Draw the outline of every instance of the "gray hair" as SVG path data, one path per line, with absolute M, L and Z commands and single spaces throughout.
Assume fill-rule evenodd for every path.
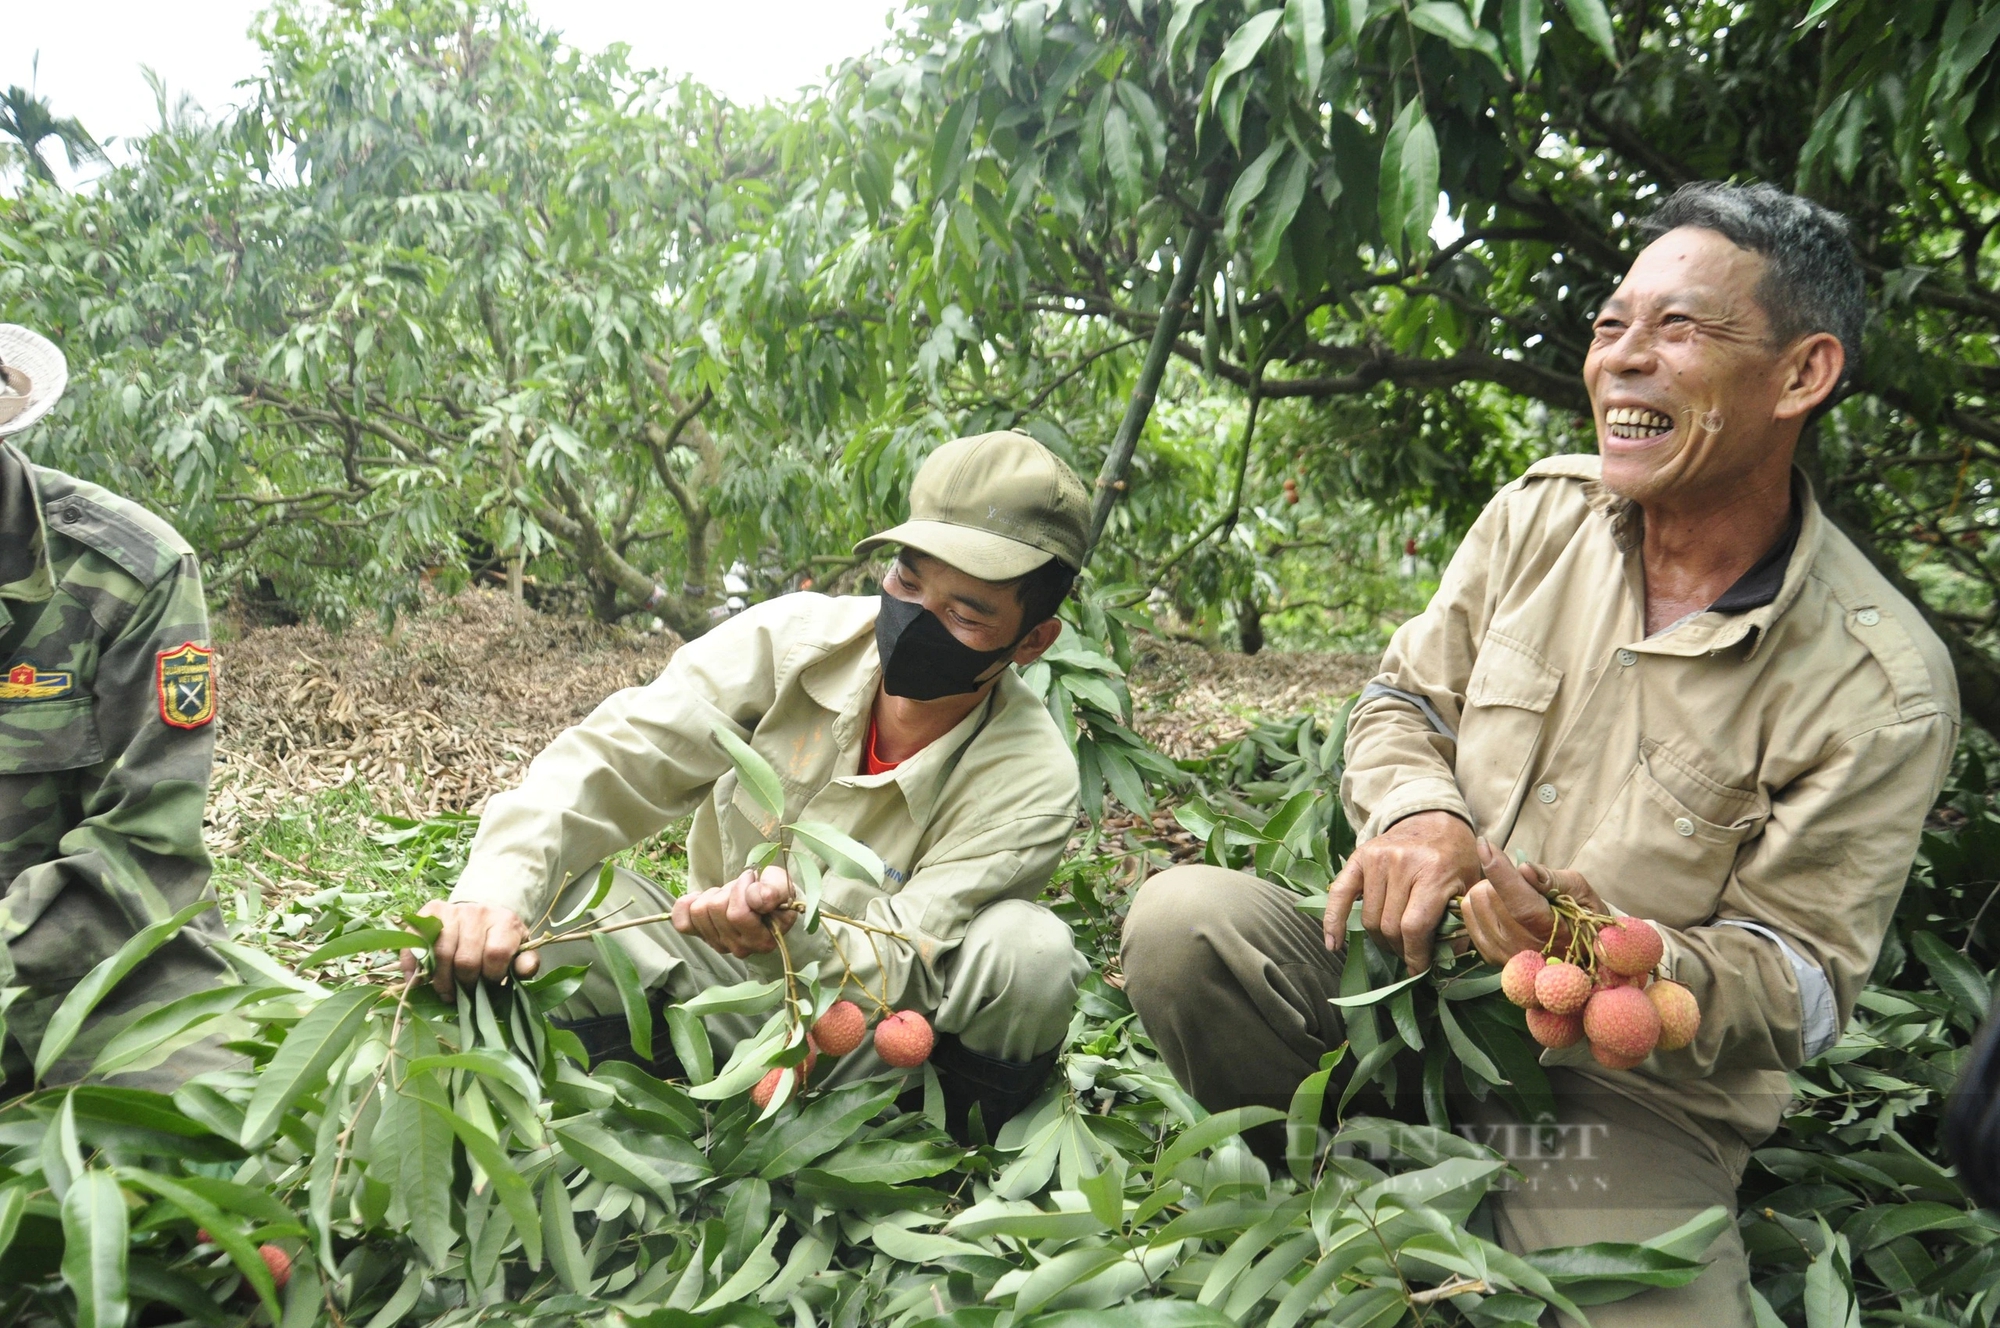
M 1838 338 L 1845 352 L 1845 367 L 1830 402 L 1850 384 L 1860 365 L 1866 305 L 1864 276 L 1849 239 L 1847 219 L 1814 202 L 1765 183 L 1746 186 L 1701 181 L 1681 187 L 1637 225 L 1640 236 L 1648 243 L 1677 228 L 1693 227 L 1717 232 L 1740 248 L 1760 254 L 1769 262 L 1755 295 L 1770 320 L 1773 338 L 1783 344 L 1810 333 L 1827 332 Z

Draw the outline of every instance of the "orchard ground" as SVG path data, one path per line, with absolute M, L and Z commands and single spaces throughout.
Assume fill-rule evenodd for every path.
M 285 939 L 288 900 L 363 883 L 407 903 L 447 884 L 473 822 L 489 797 L 516 784 L 535 753 L 614 691 L 655 679 L 680 642 L 671 631 L 643 632 L 530 609 L 495 591 L 474 590 L 432 604 L 385 632 L 358 628 L 335 634 L 317 625 L 223 626 L 217 635 L 222 674 L 217 766 L 206 826 L 219 892 L 239 914 L 277 910 L 279 931 L 268 933 L 278 953 L 312 947 Z M 1372 656 L 1313 652 L 1242 654 L 1181 640 L 1141 637 L 1131 680 L 1136 731 L 1171 758 L 1198 758 L 1243 736 L 1259 719 L 1334 715 L 1374 670 Z M 1151 818 L 1112 815 L 1093 854 L 1130 883 L 1149 858 L 1192 857 L 1200 846 L 1162 811 Z M 643 870 L 677 884 L 684 869 L 677 827 L 636 851 Z M 403 838 L 386 818 L 430 824 L 430 834 Z M 405 849 L 414 838 L 432 841 L 435 853 L 420 863 Z

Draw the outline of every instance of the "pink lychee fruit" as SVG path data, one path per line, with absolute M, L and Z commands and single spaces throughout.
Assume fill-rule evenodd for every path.
M 831 1005 L 812 1026 L 812 1036 L 821 1050 L 830 1056 L 843 1056 L 859 1047 L 867 1035 L 867 1021 L 861 1009 L 852 1001 L 840 1000 Z
M 750 1098 L 754 1107 L 760 1112 L 766 1110 L 778 1091 L 782 1076 L 787 1072 L 784 1068 L 774 1067 L 751 1089 Z
M 271 1274 L 275 1287 L 281 1291 L 288 1284 L 291 1273 L 292 1262 L 290 1256 L 278 1246 L 266 1243 L 259 1246 L 258 1252 Z
M 1510 958 L 1503 967 L 1501 977 L 1501 989 L 1508 1000 L 1523 1009 L 1534 1010 L 1541 1008 L 1535 992 L 1535 979 L 1546 965 L 1546 957 L 1536 950 L 1522 950 Z
M 1590 1050 L 1593 1057 L 1598 1063 L 1608 1069 L 1626 1071 L 1634 1069 L 1646 1059 L 1644 1055 L 1625 1057 L 1616 1056 L 1597 1044 L 1591 1044 Z
M 875 1028 L 874 1042 L 877 1053 L 888 1064 L 897 1068 L 910 1069 L 922 1064 L 930 1057 L 935 1038 L 929 1022 L 914 1010 L 897 1011 L 881 1021 Z
M 1535 977 L 1535 995 L 1542 1008 L 1555 1014 L 1572 1014 L 1582 1009 L 1591 996 L 1591 976 L 1578 966 L 1564 961 L 1557 961 L 1546 965 Z
M 1629 1069 L 1651 1054 L 1660 1039 L 1661 1020 L 1652 1002 L 1644 992 L 1627 986 L 1598 992 L 1590 998 L 1583 1015 L 1584 1030 L 1600 1063 L 1612 1068 Z
M 1621 975 L 1634 976 L 1648 973 L 1662 960 L 1663 942 L 1656 928 L 1644 919 L 1624 916 L 1601 928 L 1597 934 L 1597 941 L 1605 967 Z
M 1661 1028 L 1657 1049 L 1669 1052 L 1683 1049 L 1693 1041 L 1699 1029 L 1701 1018 L 1699 1006 L 1691 991 L 1683 985 L 1669 980 L 1660 980 L 1646 989 L 1646 994 L 1659 1016 Z
M 1547 1048 L 1558 1049 L 1572 1046 L 1583 1037 L 1583 1019 L 1578 1013 L 1557 1014 L 1538 1008 L 1526 1010 L 1526 1019 L 1530 1033 L 1539 1044 Z

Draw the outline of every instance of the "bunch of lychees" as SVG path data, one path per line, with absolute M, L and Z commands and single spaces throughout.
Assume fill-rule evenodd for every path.
M 1603 1066 L 1617 1070 L 1632 1070 L 1655 1051 L 1676 1051 L 1692 1043 L 1701 1021 L 1697 1002 L 1688 987 L 1655 975 L 1665 947 L 1653 924 L 1635 917 L 1611 917 L 1588 910 L 1566 894 L 1551 898 L 1559 921 L 1545 950 L 1523 950 L 1509 959 L 1502 971 L 1501 988 L 1508 999 L 1525 1010 L 1529 1030 L 1537 1042 L 1548 1048 L 1565 1048 L 1587 1037 L 1593 1057 Z M 1563 953 L 1556 957 L 1559 939 Z
M 807 1037 L 807 1057 L 796 1072 L 801 1085 L 811 1076 L 821 1052 L 837 1058 L 859 1048 L 867 1033 L 866 1014 L 852 1001 L 842 999 L 832 1004 L 814 1023 Z M 885 1063 L 900 1069 L 912 1069 L 926 1062 L 933 1048 L 934 1036 L 930 1023 L 916 1010 L 889 1011 L 874 1028 L 874 1042 L 877 1053 Z M 760 1111 L 767 1107 L 778 1090 L 783 1075 L 795 1072 L 774 1067 L 750 1091 L 751 1101 Z

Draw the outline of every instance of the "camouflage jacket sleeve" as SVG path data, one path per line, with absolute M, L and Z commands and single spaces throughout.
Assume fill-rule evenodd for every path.
M 0 937 L 7 941 L 4 982 L 30 989 L 7 1017 L 10 1030 L 27 1046 L 76 980 L 142 928 L 205 895 L 211 866 L 202 840 L 202 819 L 214 748 L 215 689 L 198 562 L 169 527 L 123 501 L 45 470 L 43 495 L 53 516 L 49 550 L 52 592 L 14 652 L 74 678 L 73 705 L 21 704 L 0 734 L 0 860 L 10 867 L 0 900 Z M 221 929 L 211 911 L 134 972 L 99 1012 L 103 1019 L 225 981 L 226 968 L 204 940 Z

